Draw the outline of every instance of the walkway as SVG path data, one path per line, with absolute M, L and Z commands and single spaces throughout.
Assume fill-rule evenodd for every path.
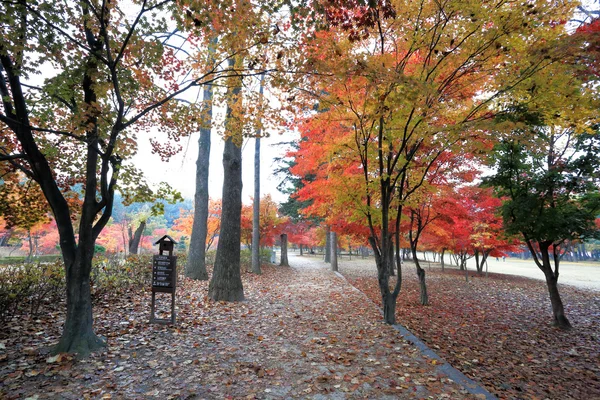
M 405 339 L 392 327 L 383 323 L 378 308 L 343 278 L 328 270 L 327 265 L 316 259 L 303 258 L 290 254 L 290 267 L 266 267 L 262 275 L 243 274 L 246 301 L 238 303 L 211 302 L 206 297 L 208 282 L 183 281 L 177 293 L 177 325 L 173 327 L 148 324 L 149 293 L 95 304 L 95 325 L 98 333 L 108 338 L 109 350 L 83 361 L 76 361 L 69 357 L 51 358 L 34 350 L 40 337 L 51 344 L 60 332 L 60 316 L 55 323 L 36 326 L 38 320 L 21 329 L 22 335 L 9 337 L 2 343 L 9 353 L 0 369 L 0 398 L 77 399 L 83 398 L 166 399 L 348 399 L 355 398 L 378 399 L 478 399 L 486 396 L 471 394 L 442 368 L 443 361 Z M 27 352 L 10 350 L 30 346 Z

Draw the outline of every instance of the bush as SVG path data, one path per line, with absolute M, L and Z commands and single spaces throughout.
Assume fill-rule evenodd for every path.
M 14 316 L 27 313 L 33 318 L 38 314 L 40 307 L 45 301 L 52 302 L 59 300 L 65 291 L 64 282 L 64 266 L 62 261 L 56 260 L 54 262 L 48 263 L 14 264 L 0 267 L 0 321 L 5 322 L 10 321 Z
M 206 251 L 205 257 L 205 261 L 206 265 L 214 265 L 216 254 L 216 250 L 208 250 L 210 251 Z
M 27 256 L 12 256 L 10 257 L 3 257 L 0 261 L 0 265 L 6 265 L 21 264 L 25 263 Z M 58 261 L 62 259 L 60 255 L 56 254 L 54 255 L 41 255 L 33 257 L 34 262 L 40 262 L 44 263 L 47 262 L 52 263 Z
M 242 270 L 250 271 L 252 264 L 252 253 L 250 249 L 242 249 L 240 255 L 240 266 Z M 270 263 L 272 250 L 269 248 L 261 248 L 260 251 L 260 260 L 261 264 Z
M 118 255 L 100 255 L 95 257 L 93 263 L 90 278 L 92 289 L 92 293 L 95 297 L 114 294 L 118 295 L 128 291 L 142 288 L 151 284 L 151 277 L 152 255 L 148 254 L 141 255 L 131 255 L 126 258 Z

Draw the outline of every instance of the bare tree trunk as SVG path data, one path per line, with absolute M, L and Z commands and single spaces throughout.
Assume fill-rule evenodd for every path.
M 441 255 L 440 256 L 442 272 L 444 272 L 445 264 L 444 258 L 445 252 L 446 249 L 442 249 Z
M 260 141 L 261 129 L 257 129 L 256 133 L 255 142 L 254 167 L 254 188 L 253 211 L 252 245 L 252 272 L 256 274 L 261 274 L 260 255 Z M 264 90 L 263 86 L 264 74 L 261 76 L 259 94 L 262 96 Z
M 284 266 L 288 267 L 289 265 L 287 250 L 288 247 L 287 234 L 281 234 L 280 238 L 281 242 L 281 249 L 280 266 Z
M 33 250 L 33 243 L 30 229 L 28 229 L 28 236 L 29 250 L 28 255 L 25 262 L 29 264 L 32 260 Z
M 394 245 L 390 234 L 390 237 L 388 249 L 387 253 L 388 259 L 389 275 L 394 277 L 395 273 L 395 266 L 394 249 Z
M 222 206 L 221 227 L 215 260 L 213 276 L 209 284 L 209 298 L 218 301 L 239 301 L 244 300 L 244 295 L 240 267 L 242 188 L 242 154 L 241 150 L 242 132 L 232 121 L 233 115 L 234 103 L 240 102 L 241 81 L 236 81 L 233 87 L 228 88 L 228 103 L 226 114 L 227 139 L 225 143 L 223 157 L 224 181 L 222 195 Z M 230 67 L 233 67 L 233 60 L 230 60 Z
M 326 235 L 325 252 L 325 256 L 324 260 L 327 264 L 331 262 L 331 252 L 330 235 L 331 231 L 329 225 L 327 225 L 326 228 Z
M 77 353 L 81 358 L 90 353 L 105 346 L 105 342 L 93 332 L 93 323 L 90 280 L 90 276 L 94 247 L 94 242 L 84 243 L 80 240 L 74 265 L 67 266 L 66 279 L 66 285 L 67 293 L 66 300 L 67 312 L 60 341 L 54 349 L 55 353 Z
M 338 270 L 337 249 L 337 233 L 332 231 L 330 234 L 331 250 L 331 270 L 337 272 Z
M 133 235 L 131 228 L 130 226 L 129 230 L 129 254 L 138 254 L 142 235 L 146 227 L 146 220 L 140 222 L 140 224 Z
M 210 83 L 203 87 L 203 98 L 202 125 L 200 129 L 200 136 L 198 142 L 198 157 L 196 163 L 196 169 L 194 205 L 194 216 L 191 235 L 185 274 L 188 278 L 199 280 L 208 280 L 208 274 L 206 268 L 206 244 L 208 232 L 207 224 L 209 213 L 209 166 L 211 143 L 212 111 L 213 87 Z
M 565 314 L 563 304 L 558 290 L 559 264 L 559 257 L 555 254 L 554 260 L 555 266 L 554 271 L 552 268 L 549 253 L 549 247 L 553 244 L 550 242 L 544 242 L 538 243 L 541 255 L 541 261 L 535 252 L 531 241 L 526 242 L 534 260 L 545 276 L 551 302 L 553 314 L 553 324 L 559 328 L 567 330 L 573 328 Z
M 411 250 L 416 268 L 417 275 L 419 280 L 420 292 L 420 305 L 429 305 L 427 289 L 426 282 L 426 271 L 420 267 L 419 261 L 417 256 L 416 247 L 411 246 Z

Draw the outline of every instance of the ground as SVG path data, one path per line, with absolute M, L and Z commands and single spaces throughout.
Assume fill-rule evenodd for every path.
M 438 370 L 439 361 L 428 357 L 381 320 L 372 260 L 340 261 L 341 276 L 335 275 L 321 259 L 290 256 L 291 268 L 264 266 L 262 275 L 243 274 L 246 301 L 239 303 L 214 303 L 206 298 L 208 283 L 184 280 L 177 293 L 178 314 L 176 327 L 149 324 L 150 291 L 95 302 L 96 331 L 108 339 L 109 348 L 82 361 L 66 355 L 49 357 L 46 346 L 57 341 L 63 316 L 60 304 L 37 321 L 15 320 L 0 329 L 0 398 L 62 398 L 69 399 L 92 398 L 162 399 L 169 398 L 255 398 L 264 399 L 296 398 L 333 399 L 356 398 L 425 398 L 442 399 L 483 398 L 469 393 Z M 561 287 L 574 330 L 566 334 L 549 325 L 549 302 L 539 281 L 495 275 L 485 278 L 471 278 L 469 284 L 452 271 L 427 270 L 432 306 L 422 307 L 417 304 L 418 287 L 413 269 L 406 265 L 404 286 L 399 298 L 398 320 L 427 342 L 431 348 L 501 398 L 580 399 L 600 398 L 598 329 L 599 301 L 596 293 Z
M 406 262 L 403 272 L 403 288 L 398 300 L 397 321 L 405 326 L 452 365 L 500 398 L 515 399 L 600 399 L 600 298 L 597 291 L 583 289 L 558 283 L 567 315 L 574 327 L 571 331 L 562 331 L 552 326 L 551 307 L 545 281 L 501 274 L 476 275 L 472 270 L 467 284 L 464 272 L 453 269 L 428 268 L 428 263 L 421 263 L 427 273 L 428 291 L 431 305 L 427 307 L 419 306 L 419 290 L 414 264 Z M 373 301 L 380 301 L 374 267 L 369 260 L 346 260 L 340 262 L 340 272 Z M 598 276 L 589 275 L 588 280 L 598 282 Z M 584 282 L 581 286 L 588 287 L 590 282 Z M 519 273 L 523 269 L 512 268 Z

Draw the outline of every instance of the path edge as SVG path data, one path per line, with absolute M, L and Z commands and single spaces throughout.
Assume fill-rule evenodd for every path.
M 411 332 L 403 326 L 399 324 L 391 325 L 399 333 L 401 337 L 410 342 L 421 351 L 421 353 L 429 358 L 440 362 L 440 365 L 436 367 L 436 371 L 443 373 L 449 378 L 464 388 L 468 392 L 479 397 L 484 396 L 486 400 L 497 400 L 499 399 L 476 382 L 469 378 L 460 371 L 455 368 L 431 349 L 421 340 Z M 383 315 L 381 310 L 368 296 L 353 285 L 339 271 L 334 271 L 335 275 L 342 279 L 356 291 L 360 292 L 370 303 L 377 307 L 378 311 Z

